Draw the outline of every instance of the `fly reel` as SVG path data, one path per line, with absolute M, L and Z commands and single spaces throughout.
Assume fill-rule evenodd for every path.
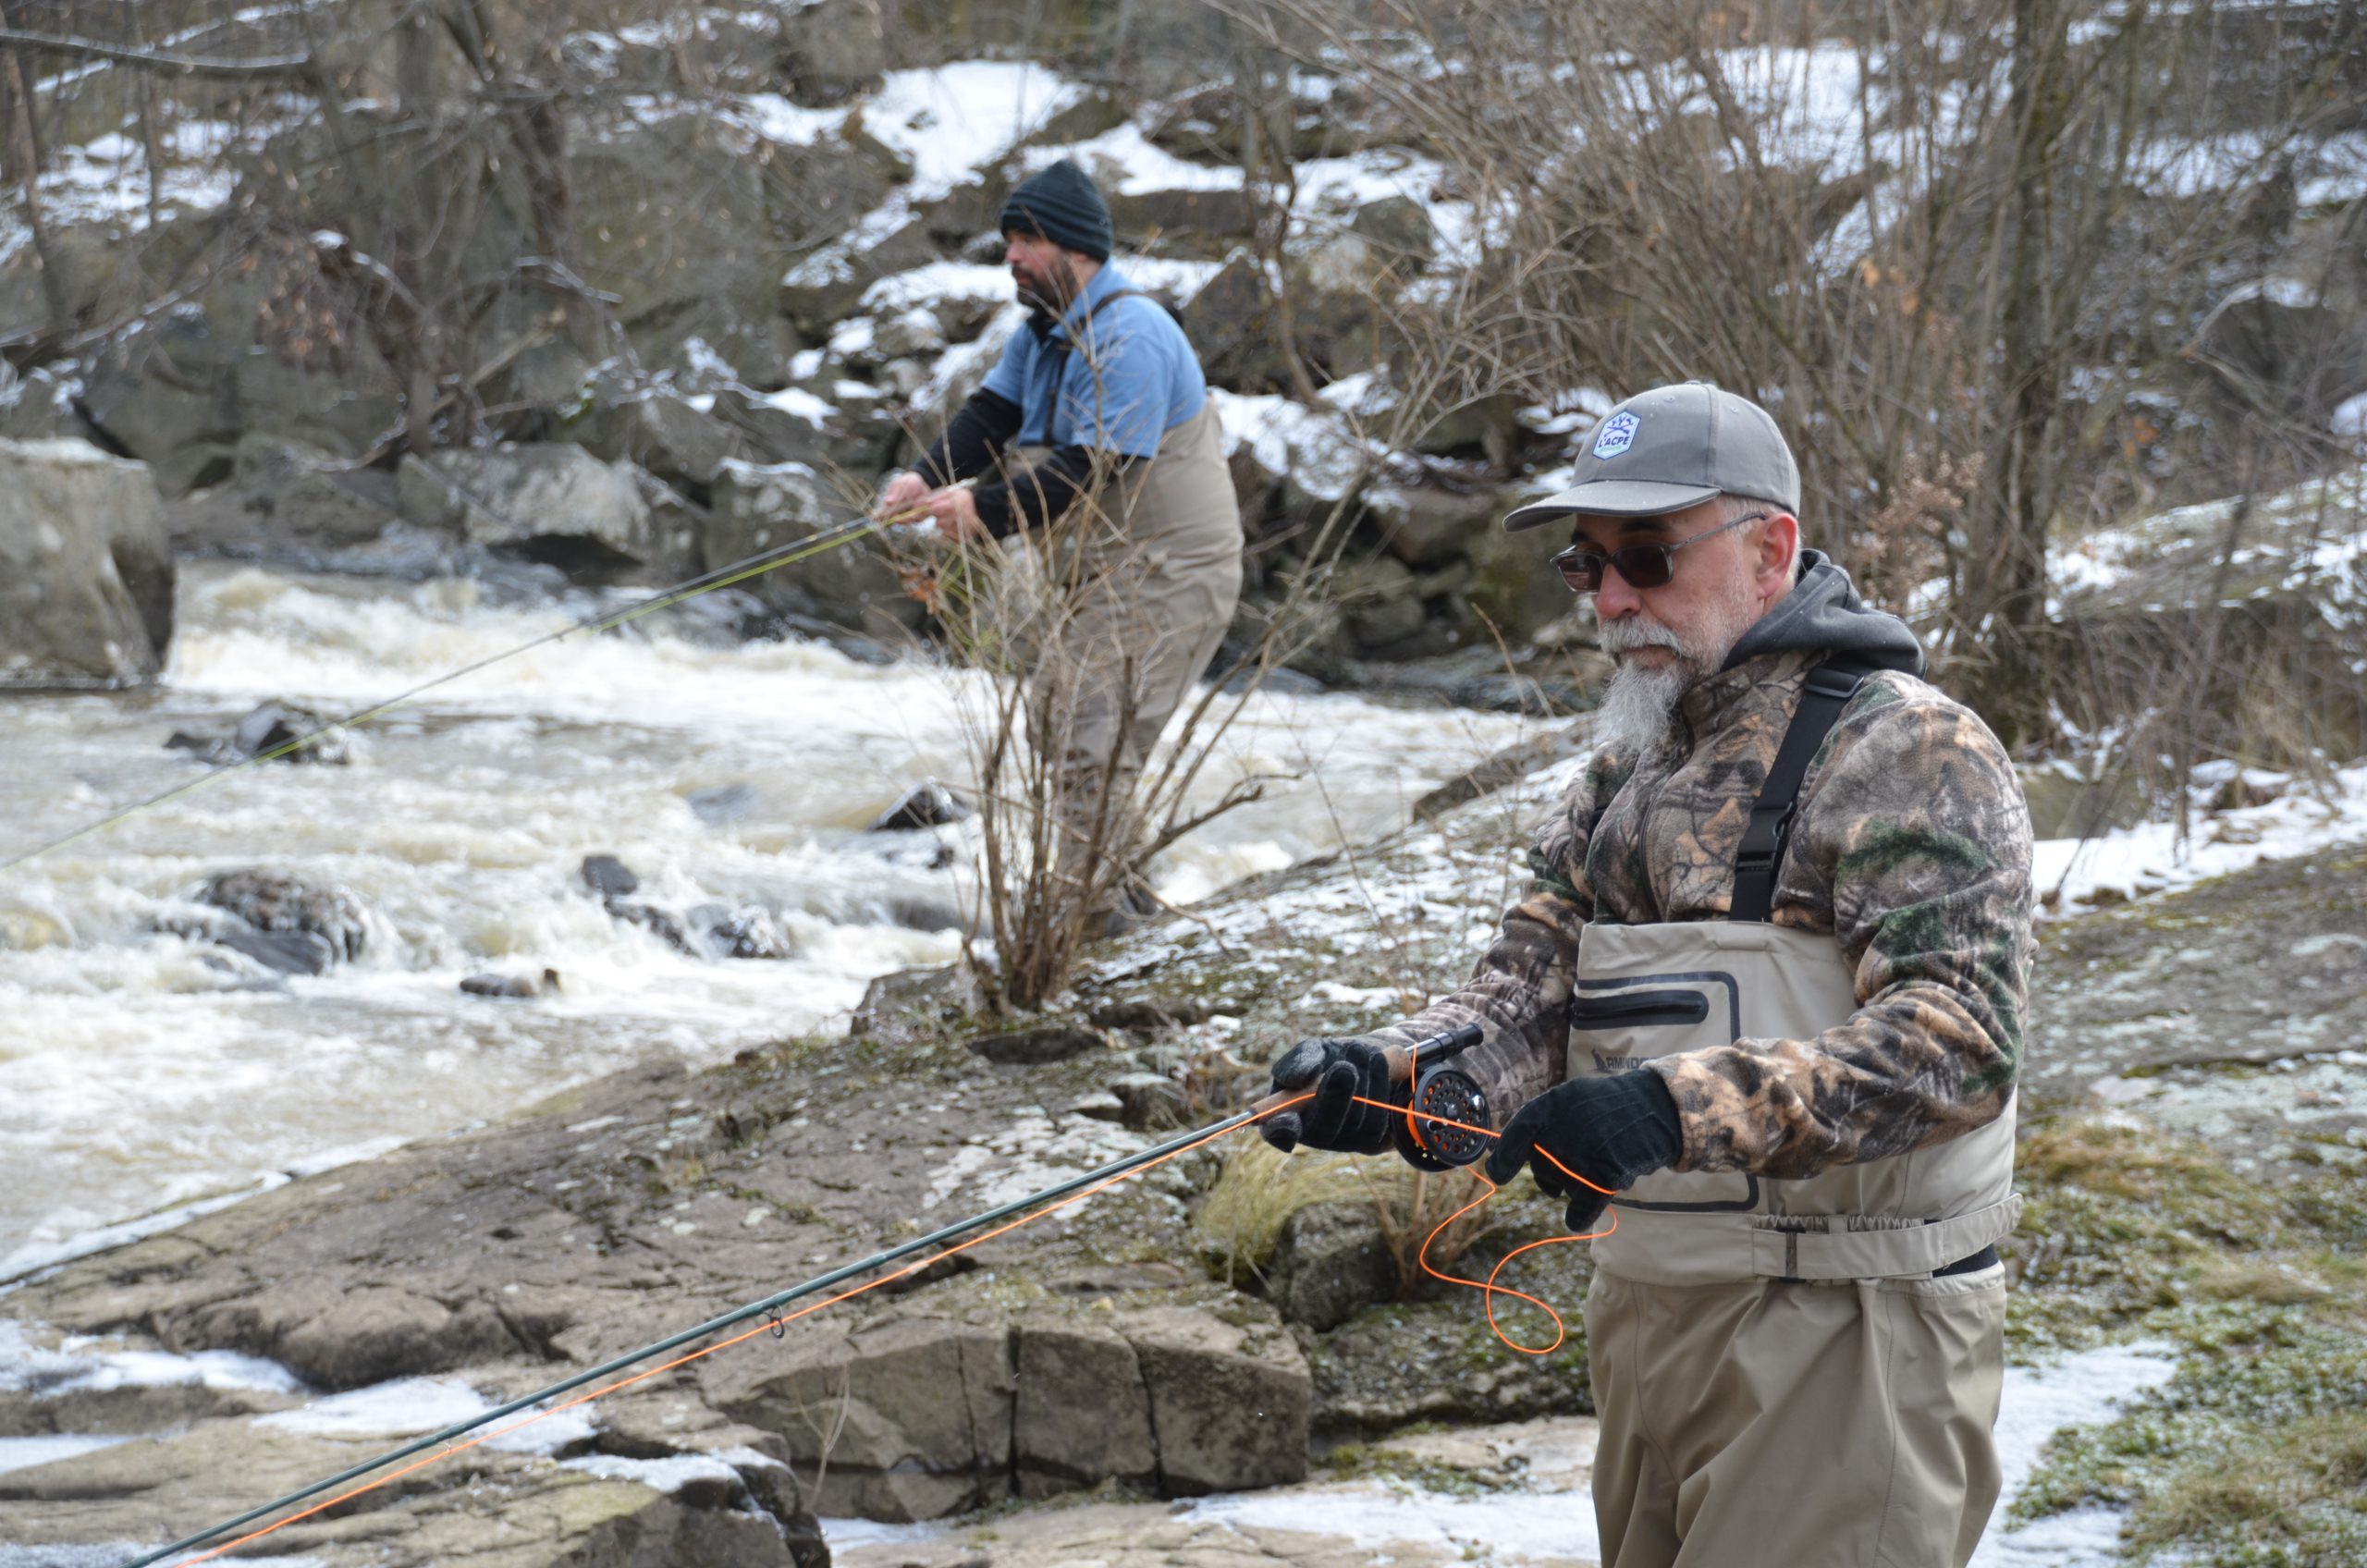
M 1442 1165 L 1455 1168 L 1471 1165 L 1487 1154 L 1493 1140 L 1481 1130 L 1490 1127 L 1490 1111 L 1486 1093 L 1473 1078 L 1452 1066 L 1429 1067 L 1420 1072 L 1411 1098 L 1411 1121 L 1420 1149 Z

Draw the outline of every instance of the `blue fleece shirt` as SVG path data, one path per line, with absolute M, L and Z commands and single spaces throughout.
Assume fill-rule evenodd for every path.
M 1025 329 L 1013 333 L 982 387 L 1022 409 L 1018 445 L 1055 447 L 1079 446 L 1142 459 L 1156 457 L 1162 434 L 1198 414 L 1206 402 L 1206 379 L 1186 337 L 1161 304 L 1139 294 L 1101 303 L 1130 285 L 1115 265 L 1104 264 L 1058 322 L 1039 312 Z

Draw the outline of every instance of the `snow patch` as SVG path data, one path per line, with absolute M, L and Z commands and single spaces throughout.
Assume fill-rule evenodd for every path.
M 301 1408 L 258 1417 L 256 1427 L 324 1437 L 411 1437 L 453 1427 L 483 1415 L 497 1406 L 465 1383 L 445 1378 L 411 1377 L 320 1399 Z M 595 1429 L 585 1406 L 563 1410 L 537 1420 L 533 1411 L 519 1413 L 494 1424 L 492 1436 L 472 1433 L 486 1447 L 506 1452 L 549 1454 L 591 1437 Z
M 2205 837 L 2179 839 L 2175 823 L 2146 823 L 2084 840 L 2068 839 L 2040 840 L 2034 847 L 2033 885 L 2042 895 L 2054 892 L 2065 908 L 2091 901 L 2100 889 L 2111 888 L 2125 895 L 2171 890 L 2272 860 L 2309 856 L 2332 845 L 2367 839 L 2367 763 L 2336 770 L 2331 787 L 2322 795 L 2296 783 L 2281 797 L 2264 805 L 2213 814 Z
M 735 1467 L 719 1457 L 703 1454 L 680 1454 L 656 1459 L 633 1459 L 606 1454 L 595 1454 L 562 1461 L 562 1467 L 580 1471 L 604 1478 L 633 1481 L 662 1492 L 674 1493 L 698 1482 L 718 1481 L 737 1488 L 742 1481 Z

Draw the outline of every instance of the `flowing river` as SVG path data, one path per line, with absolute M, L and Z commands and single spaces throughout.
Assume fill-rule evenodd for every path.
M 868 667 L 815 643 L 732 644 L 641 630 L 561 640 L 465 678 L 355 732 L 350 766 L 263 765 L 234 773 L 0 875 L 0 1280 L 212 1200 L 499 1115 L 586 1078 L 656 1056 L 703 1065 L 767 1038 L 840 1028 L 869 979 L 892 969 L 954 960 L 960 937 L 898 925 L 893 907 L 961 902 L 972 839 L 963 828 L 878 836 L 865 827 L 922 778 L 964 778 L 963 677 L 914 661 Z M 128 695 L 0 695 L 0 860 L 199 776 L 202 765 L 163 744 L 174 730 L 220 734 L 266 697 L 345 714 L 608 606 L 586 597 L 501 596 L 472 578 L 406 583 L 286 574 L 202 561 L 183 566 L 171 668 L 157 690 Z M 1328 696 L 1253 698 L 1197 786 L 1208 800 L 1242 776 L 1281 776 L 1263 800 L 1207 825 L 1153 868 L 1161 891 L 1176 900 L 1402 824 L 1423 791 L 1522 734 L 1521 719 Z M 191 897 L 210 875 L 244 866 L 281 871 L 348 888 L 369 911 L 366 950 L 322 976 L 279 981 L 190 936 Z M 795 940 L 794 957 L 775 961 L 696 959 L 606 912 L 577 874 L 589 853 L 617 854 L 642 878 L 641 899 L 678 911 L 706 902 L 771 910 Z M 473 974 L 533 974 L 557 970 L 558 993 L 525 1002 L 468 996 L 457 983 Z

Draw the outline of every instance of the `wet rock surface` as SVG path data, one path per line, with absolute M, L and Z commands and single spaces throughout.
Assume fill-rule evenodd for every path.
M 293 956 L 300 952 L 319 957 L 323 968 L 328 961 L 358 959 L 369 940 L 369 915 L 358 897 L 334 885 L 309 882 L 289 875 L 256 869 L 221 873 L 210 877 L 197 894 L 197 901 L 237 917 L 255 932 L 272 937 L 310 939 L 265 944 L 249 943 L 250 948 L 266 948 Z M 238 946 L 225 936 L 225 945 Z

